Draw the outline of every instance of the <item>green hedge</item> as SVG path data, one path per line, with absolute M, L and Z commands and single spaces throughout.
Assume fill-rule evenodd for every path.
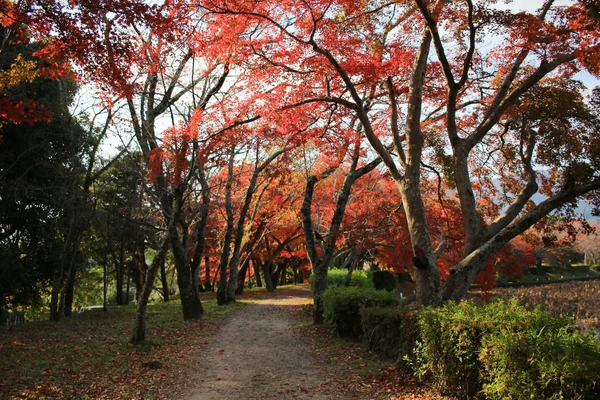
M 354 287 L 339 287 L 326 290 L 323 295 L 324 320 L 327 325 L 335 329 L 336 333 L 341 337 L 358 338 L 362 332 L 360 316 L 360 307 L 375 307 L 398 306 L 399 300 L 394 292 L 378 291 L 372 288 L 366 289 Z
M 404 311 L 398 307 L 374 307 L 368 308 L 364 307 L 360 309 L 360 320 L 364 337 L 370 349 L 387 357 L 397 358 L 403 351 L 402 333 L 403 327 Z
M 391 271 L 385 270 L 379 270 L 372 273 L 372 278 L 375 289 L 380 290 L 394 291 L 396 288 L 396 283 L 397 279 L 395 275 Z
M 366 272 L 361 270 L 355 270 L 352 274 L 349 284 L 350 287 L 371 288 L 373 287 L 373 283 L 370 271 Z M 328 287 L 334 288 L 343 286 L 348 270 L 335 268 L 328 271 Z M 313 288 L 314 276 L 312 273 L 309 278 L 309 283 L 311 287 L 311 292 L 314 297 Z
M 485 337 L 480 354 L 480 358 L 482 365 L 483 391 L 487 399 L 520 399 L 524 398 L 547 399 L 600 399 L 600 348 L 599 341 L 591 335 L 585 336 L 569 326 L 558 329 L 529 329 L 515 333 L 504 329 Z
M 434 387 L 443 393 L 466 398 L 482 393 L 489 399 L 564 399 L 591 399 L 598 395 L 593 382 L 600 381 L 600 348 L 596 339 L 580 334 L 570 320 L 553 316 L 539 309 L 528 310 L 516 301 L 506 302 L 497 301 L 484 306 L 478 306 L 470 302 L 450 303 L 436 309 L 423 309 L 417 312 L 418 336 L 412 357 L 408 357 L 417 375 L 430 378 Z

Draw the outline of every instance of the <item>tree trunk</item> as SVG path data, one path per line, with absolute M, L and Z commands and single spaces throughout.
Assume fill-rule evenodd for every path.
M 126 287 L 125 300 L 124 305 L 128 305 L 130 301 L 131 280 L 132 273 L 130 264 L 129 266 L 128 264 L 128 270 Z M 124 264 L 122 264 L 122 265 L 124 269 Z
M 240 269 L 238 277 L 238 281 L 236 291 L 236 295 L 240 295 L 243 294 L 244 286 L 249 266 L 249 258 L 246 258 L 241 268 Z
M 162 287 L 163 295 L 163 301 L 165 302 L 169 302 L 169 291 L 167 278 L 165 262 L 165 259 L 163 259 L 160 265 L 160 270 Z
M 263 287 L 263 284 L 261 279 L 260 270 L 260 263 L 256 260 L 252 260 L 252 264 L 254 269 L 254 275 L 256 282 L 257 287 Z
M 279 277 L 279 286 L 285 285 L 286 284 L 286 280 L 287 264 L 282 264 L 279 271 L 280 276 Z
M 196 320 L 201 319 L 204 311 L 200 299 L 197 279 L 194 283 L 193 272 L 183 244 L 176 227 L 171 229 L 171 243 L 175 264 L 177 271 L 177 282 L 179 290 L 184 320 Z M 177 201 L 176 204 L 181 204 L 181 201 Z
M 108 267 L 107 262 L 108 264 L 108 249 L 105 249 L 105 251 L 103 259 L 103 312 L 107 312 L 107 276 L 108 270 L 107 272 Z
M 417 304 L 436 306 L 440 303 L 440 277 L 431 243 L 425 208 L 422 199 L 420 191 L 420 181 L 406 178 L 399 185 L 401 194 L 414 256 L 413 260 L 416 289 L 416 298 Z
M 64 300 L 63 311 L 65 317 L 69 317 L 72 315 L 72 311 L 74 298 L 74 290 L 76 278 L 76 270 L 77 260 L 74 260 L 75 263 L 69 272 L 66 283 Z
M 233 219 L 233 208 L 231 200 L 231 196 L 233 180 L 233 168 L 235 152 L 235 147 L 232 147 L 230 154 L 228 165 L 228 173 L 225 191 L 225 204 L 227 219 L 226 231 L 223 244 L 219 267 L 220 275 L 217 293 L 217 305 L 223 305 L 227 303 L 228 290 L 227 289 L 228 284 L 227 279 L 228 278 L 227 271 L 231 250 L 231 244 L 233 233 L 233 227 L 234 223 Z
M 273 284 L 273 279 L 272 281 L 273 276 L 272 271 L 273 267 L 273 263 L 272 261 L 268 261 L 263 264 L 263 269 L 265 285 L 266 287 L 268 292 L 273 292 L 275 291 L 275 287 Z
M 125 304 L 125 300 L 123 291 L 124 279 L 125 250 L 124 239 L 122 239 L 119 250 L 119 261 L 115 260 L 116 286 L 116 297 L 117 305 L 121 305 Z
M 58 322 L 60 319 L 59 304 L 61 288 L 62 288 L 62 272 L 60 272 L 54 277 L 51 291 L 50 306 L 49 304 L 50 312 L 49 317 L 50 321 Z
M 155 257 L 146 274 L 144 284 L 140 294 L 138 297 L 138 302 L 136 312 L 135 325 L 133 335 L 130 341 L 133 345 L 138 345 L 146 341 L 146 310 L 149 297 L 152 290 L 157 273 L 160 265 L 163 261 L 168 248 L 169 240 L 168 234 L 164 239 L 160 250 Z
M 209 257 L 205 255 L 204 259 L 205 267 L 205 276 L 204 283 L 206 292 L 207 291 L 213 291 L 213 287 L 211 282 L 210 273 Z

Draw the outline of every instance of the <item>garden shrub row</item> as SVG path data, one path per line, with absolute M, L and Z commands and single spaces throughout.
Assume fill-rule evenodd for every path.
M 462 398 L 511 399 L 600 399 L 600 341 L 593 336 L 580 333 L 570 320 L 554 316 L 540 309 L 528 309 L 515 301 L 498 301 L 482 306 L 470 302 L 450 303 L 436 309 L 426 308 L 410 311 L 400 307 L 397 295 L 384 291 L 367 290 L 356 288 L 333 288 L 324 293 L 325 322 L 341 336 L 355 338 L 362 336 L 371 349 L 389 357 L 397 357 L 403 365 L 412 368 L 416 375 L 431 382 L 434 387 L 442 393 Z
M 374 288 L 378 290 L 384 290 L 391 291 L 395 290 L 397 278 L 395 274 L 390 271 L 385 270 L 373 271 L 353 270 L 348 286 L 362 288 Z M 332 288 L 345 286 L 345 280 L 349 270 L 334 268 L 329 270 L 327 278 L 328 282 L 328 287 Z M 311 292 L 313 287 L 314 275 L 310 275 L 309 281 L 311 288 Z
M 585 399 L 600 398 L 600 389 L 594 383 L 600 379 L 600 344 L 594 337 L 582 335 L 570 320 L 554 316 L 540 309 L 528 310 L 514 300 L 507 302 L 497 301 L 484 306 L 478 306 L 470 302 L 458 304 L 451 303 L 436 309 L 423 309 L 418 312 L 418 339 L 412 355 L 412 363 L 417 375 L 421 377 L 428 376 L 436 388 L 442 392 L 465 398 L 482 393 L 488 399 L 521 399 L 525 398 L 548 399 Z
M 338 287 L 327 289 L 323 295 L 324 319 L 325 323 L 334 329 L 340 337 L 353 338 L 359 338 L 362 334 L 362 330 L 360 316 L 360 311 L 361 307 L 379 307 L 398 306 L 399 300 L 395 293 L 386 291 L 378 291 L 373 288 L 366 289 L 354 287 Z

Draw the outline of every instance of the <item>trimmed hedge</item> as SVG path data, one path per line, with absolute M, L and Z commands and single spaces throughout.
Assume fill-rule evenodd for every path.
M 391 271 L 385 270 L 380 270 L 372 272 L 372 278 L 375 289 L 380 290 L 394 291 L 396 288 L 396 282 L 397 278 Z
M 395 307 L 387 307 L 381 308 L 377 307 L 367 308 L 364 307 L 360 309 L 360 318 L 363 334 L 370 350 L 372 350 L 387 357 L 397 358 L 402 353 L 402 336 L 404 312 L 401 308 Z
M 366 272 L 361 270 L 355 270 L 352 274 L 349 284 L 350 287 L 368 288 L 372 288 L 373 284 L 370 271 Z M 342 287 L 349 270 L 334 268 L 329 270 L 327 278 L 329 288 Z M 313 287 L 314 277 L 312 273 L 309 278 L 309 283 L 311 287 L 311 293 L 314 297 Z
M 537 330 L 533 329 L 517 332 L 501 330 L 485 338 L 480 353 L 480 360 L 482 364 L 483 392 L 489 400 L 533 398 L 540 399 L 600 399 L 600 342 L 591 335 L 585 336 L 569 326 L 558 329 Z
M 367 289 L 352 287 L 341 287 L 327 289 L 323 295 L 324 321 L 327 325 L 333 328 L 340 337 L 354 338 L 358 338 L 362 332 L 360 312 L 360 307 L 377 307 L 398 306 L 399 300 L 394 292 L 378 291 L 372 288 Z
M 450 303 L 436 309 L 422 309 L 417 313 L 418 337 L 412 358 L 412 366 L 418 376 L 431 378 L 434 387 L 444 393 L 466 398 L 482 393 L 489 399 L 520 399 L 529 398 L 560 399 L 593 399 L 600 394 L 593 383 L 600 380 L 600 347 L 597 339 L 580 334 L 570 320 L 553 316 L 539 309 L 528 310 L 515 300 L 508 302 L 497 301 L 484 306 L 477 306 L 470 302 Z

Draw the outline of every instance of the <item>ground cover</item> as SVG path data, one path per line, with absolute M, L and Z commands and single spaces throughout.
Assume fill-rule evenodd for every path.
M 150 344 L 141 348 L 132 347 L 128 342 L 133 328 L 135 306 L 112 307 L 105 313 L 101 310 L 91 310 L 56 323 L 48 322 L 35 322 L 0 330 L 0 399 L 24 398 L 29 399 L 130 399 L 134 398 L 157 399 L 171 399 L 186 391 L 186 386 L 195 384 L 188 377 L 196 372 L 196 359 L 209 344 L 214 333 L 231 312 L 242 305 L 218 308 L 215 299 L 203 302 L 206 312 L 204 321 L 184 322 L 178 302 L 151 305 L 148 310 L 148 327 L 150 334 Z

